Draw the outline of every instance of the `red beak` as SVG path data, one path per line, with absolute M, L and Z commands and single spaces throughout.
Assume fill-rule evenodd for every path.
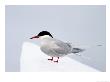
M 39 38 L 39 36 L 33 36 L 35 37 L 31 37 L 30 39 L 37 38 Z

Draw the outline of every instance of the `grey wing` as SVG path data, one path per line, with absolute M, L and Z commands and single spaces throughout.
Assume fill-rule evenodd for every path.
M 66 54 L 70 53 L 71 49 L 71 45 L 70 45 L 67 43 L 65 43 L 61 41 L 55 41 L 55 43 L 58 47 L 59 48 L 55 48 L 54 51 L 59 54 Z

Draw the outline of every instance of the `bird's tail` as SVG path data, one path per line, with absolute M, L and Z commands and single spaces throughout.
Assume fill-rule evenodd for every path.
M 94 48 L 104 46 L 102 45 L 88 45 L 90 46 L 86 45 L 82 45 L 78 46 L 79 45 L 76 46 L 71 44 L 72 50 L 71 50 L 73 54 L 77 55 L 78 56 L 79 56 L 84 59 L 91 60 L 91 58 L 84 55 L 82 55 L 79 53 L 87 50 L 88 50 L 92 48 L 93 49 Z
M 85 49 L 77 48 L 72 48 L 72 53 L 77 54 L 75 53 L 79 53 L 85 51 Z
M 103 45 L 88 45 L 90 46 L 86 45 L 82 45 L 78 46 L 79 45 L 72 45 L 72 53 L 76 54 L 84 51 L 89 49 L 97 47 L 101 47 Z

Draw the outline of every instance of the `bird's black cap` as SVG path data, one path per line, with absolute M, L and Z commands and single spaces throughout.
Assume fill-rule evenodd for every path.
M 41 37 L 40 36 L 48 35 L 53 38 L 53 37 L 50 32 L 46 31 L 41 31 L 37 36 Z

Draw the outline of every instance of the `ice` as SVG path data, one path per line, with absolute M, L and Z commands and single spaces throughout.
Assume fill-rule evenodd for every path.
M 49 59 L 47 58 L 51 58 L 50 57 L 46 55 L 42 52 L 41 51 L 39 47 L 40 46 L 38 46 L 35 44 L 28 42 L 24 42 L 22 48 L 21 56 L 20 61 L 20 71 L 23 72 L 51 72 L 49 71 L 56 72 L 97 72 L 99 71 L 95 69 L 88 66 L 77 61 L 72 59 L 67 56 L 60 58 L 58 63 L 47 60 Z

